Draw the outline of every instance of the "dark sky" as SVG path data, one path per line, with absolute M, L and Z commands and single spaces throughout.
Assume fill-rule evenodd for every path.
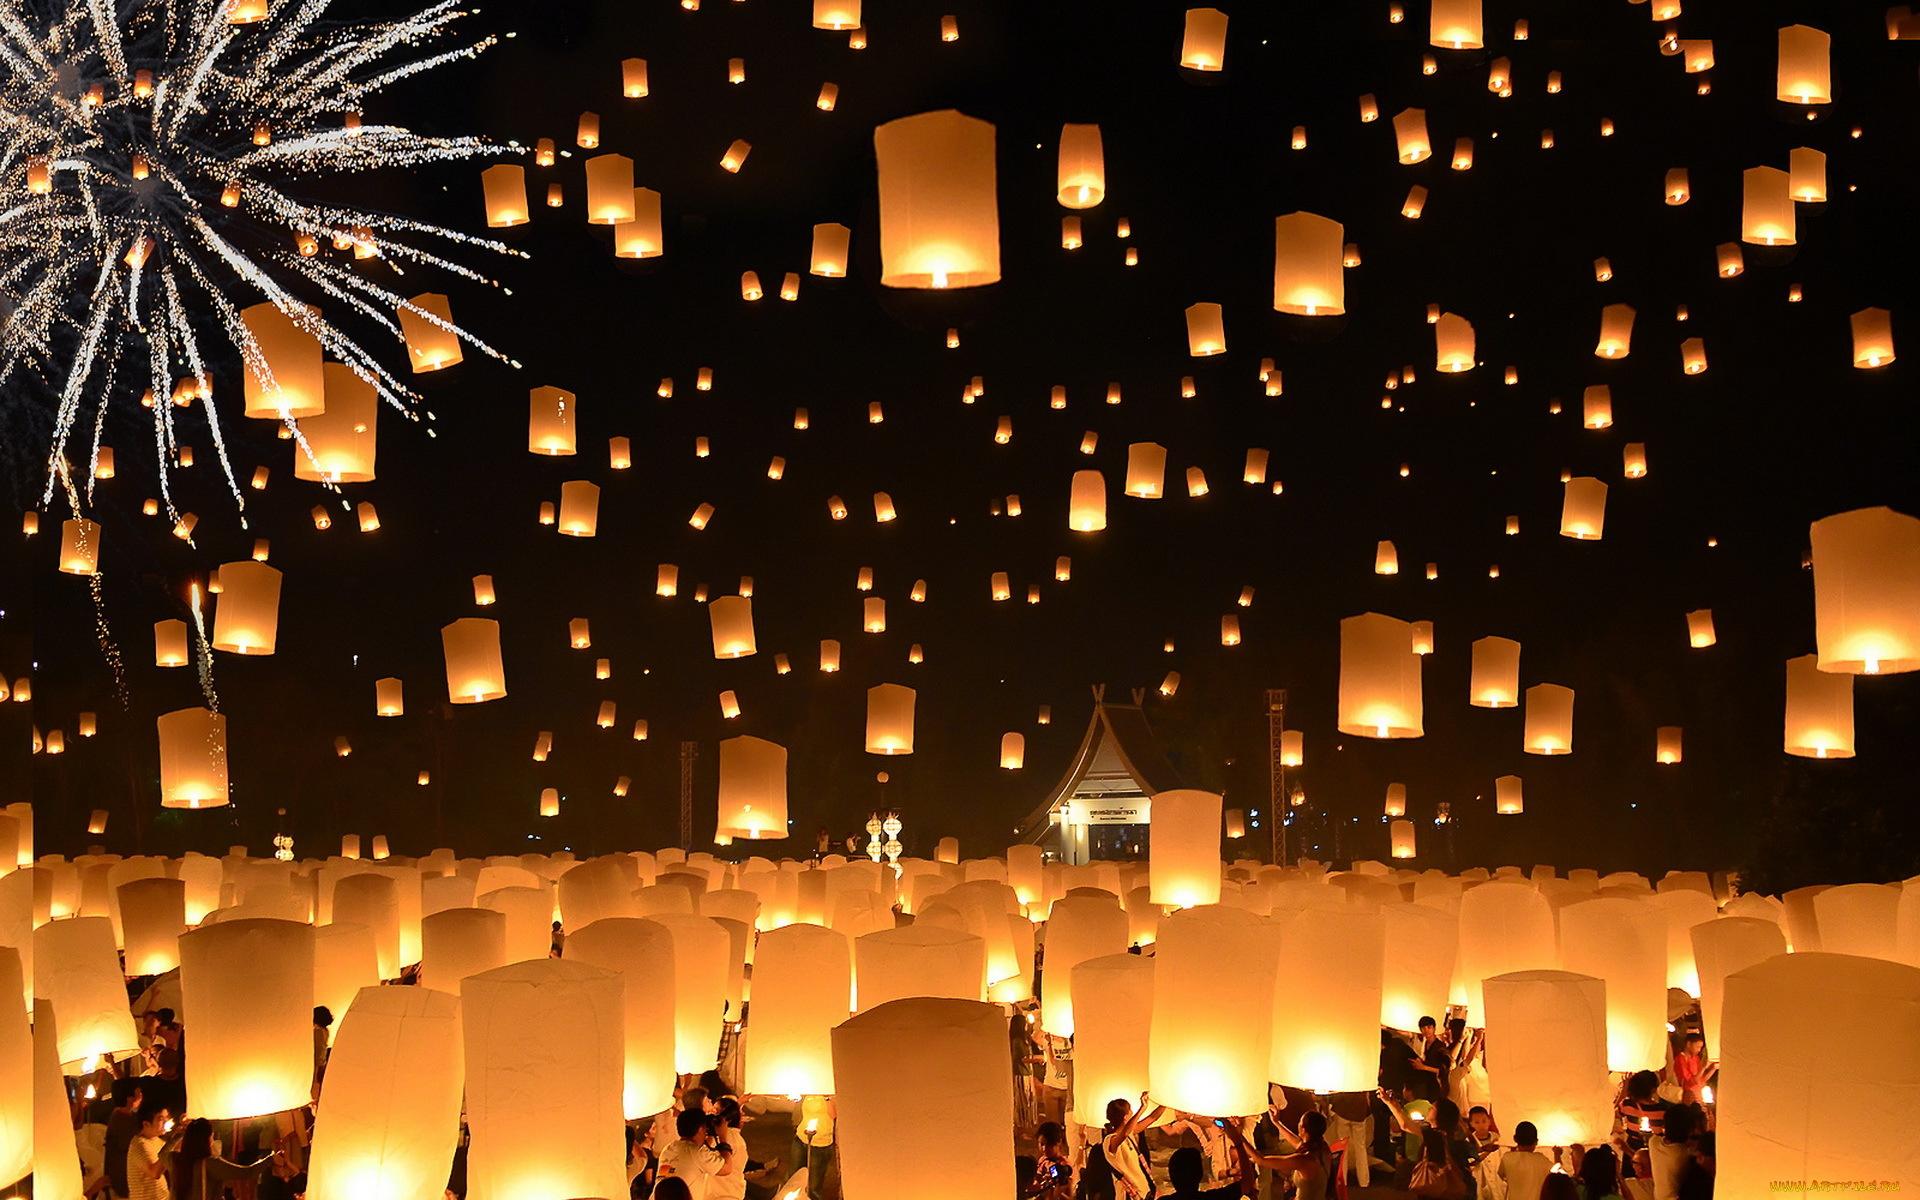
M 4 539 L 0 657 L 12 677 L 37 660 L 32 705 L 5 704 L 0 785 L 32 794 L 45 850 L 269 850 L 276 823 L 320 855 L 344 832 L 389 833 L 399 853 L 631 848 L 676 842 L 679 743 L 697 743 L 695 846 L 711 838 L 717 739 L 750 732 L 791 748 L 792 854 L 865 823 L 882 770 L 914 851 L 951 831 L 969 854 L 994 853 L 1068 765 L 1099 683 L 1116 699 L 1181 671 L 1179 694 L 1147 705 L 1176 766 L 1238 807 L 1266 809 L 1264 687 L 1284 687 L 1306 742 L 1304 840 L 1342 858 L 1386 855 L 1385 784 L 1404 781 L 1416 819 L 1452 803 L 1453 839 L 1423 831 L 1421 865 L 1721 867 L 1739 863 L 1780 780 L 1784 659 L 1814 650 L 1807 523 L 1865 504 L 1916 509 L 1912 357 L 1872 372 L 1852 369 L 1847 314 L 1889 307 L 1904 353 L 1914 311 L 1918 44 L 1888 40 L 1876 6 L 1688 0 L 1678 35 L 1714 41 L 1715 69 L 1687 76 L 1643 4 L 1486 6 L 1486 51 L 1432 51 L 1422 2 L 1391 25 L 1385 3 L 1232 4 L 1226 72 L 1207 78 L 1179 70 L 1180 4 L 867 0 L 870 47 L 856 52 L 794 0 L 486 5 L 469 27 L 515 32 L 491 53 L 392 90 L 369 116 L 438 133 L 555 140 L 573 156 L 529 173 L 535 220 L 508 240 L 530 259 L 485 261 L 512 295 L 416 271 L 400 287 L 449 293 L 457 319 L 525 364 L 517 371 L 480 356 L 420 383 L 432 424 L 382 416 L 378 481 L 345 490 L 379 506 L 381 530 L 311 526 L 322 489 L 292 479 L 290 444 L 235 414 L 241 461 L 275 470 L 242 529 L 207 455 L 174 486 L 201 519 L 194 548 L 138 512 L 154 484 L 129 422 L 118 478 L 101 488 L 107 623 L 129 667 L 124 711 L 97 645 L 85 581 L 53 571 L 58 535 Z M 873 127 L 949 106 L 995 123 L 1003 282 L 940 295 L 880 288 Z M 151 667 L 151 622 L 184 613 L 186 585 L 260 536 L 286 575 L 276 656 L 214 662 L 233 747 L 233 808 L 185 815 L 158 809 L 154 716 L 199 702 L 192 672 Z M 1387 744 L 1334 732 L 1340 618 L 1369 610 L 1435 622 L 1423 739 Z M 1339 318 L 1284 317 L 1270 307 L 1274 216 L 1304 209 L 1340 220 L 1362 253 Z M 1521 714 L 1466 705 L 1469 643 L 1492 633 L 1523 642 L 1522 678 L 1577 690 L 1575 753 L 1555 760 L 1520 753 Z M 1807 145 L 1827 153 L 1829 202 L 1798 206 L 1798 246 L 1745 249 L 1745 273 L 1716 279 L 1714 246 L 1739 237 L 1741 173 Z M 578 113 L 663 196 L 667 253 L 642 265 L 614 260 L 608 229 L 585 225 Z M 1909 677 L 1858 682 L 1859 760 L 1818 770 L 1911 779 L 1920 694 Z M 468 614 L 503 622 L 509 698 L 481 706 L 446 706 L 438 628 Z M 355 180 L 356 196 L 484 233 L 477 163 Z M 1076 252 L 1060 248 L 1054 148 L 1067 121 L 1101 124 L 1109 187 Z M 1808 111 L 1773 101 L 1776 28 L 1798 20 L 1832 33 L 1836 103 Z M 889 760 L 863 753 L 864 692 L 878 681 L 919 688 L 917 753 Z M 580 455 L 550 460 L 526 453 L 526 390 L 547 383 L 579 394 Z M 730 593 L 751 575 L 760 654 L 716 663 L 695 586 Z M 1589 544 L 1557 536 L 1562 470 L 1610 483 L 1605 538 Z M 602 485 L 599 537 L 568 539 L 535 522 L 538 505 L 582 477 Z M 1473 322 L 1480 366 L 1459 376 L 1435 373 L 1430 302 Z M 1108 474 L 1110 527 L 1098 535 L 1066 529 L 1067 483 L 1084 466 Z M 811 226 L 832 220 L 855 230 L 850 279 L 806 276 Z M 1128 442 L 1168 447 L 1168 499 L 1120 497 Z M 1181 311 L 1198 300 L 1224 304 L 1229 353 L 1190 359 Z M 70 731 L 79 710 L 99 712 L 101 735 L 58 758 L 26 758 L 26 724 Z M 1614 302 L 1639 310 L 1627 359 L 1594 358 L 1599 311 Z M 1436 156 L 1398 165 L 1389 117 L 1425 107 Z M 786 271 L 803 272 L 798 303 L 740 298 L 748 268 L 773 291 Z M 860 633 L 863 565 L 888 603 L 888 632 Z M 1581 429 L 1581 390 L 1611 385 L 1615 426 Z M 1526 814 L 1493 816 L 1493 777 L 1524 776 Z M 407 716 L 373 716 L 374 679 L 405 679 Z M 1689 651 L 1684 612 L 1712 607 L 1720 644 Z M 1685 727 L 1685 763 L 1654 766 L 1654 728 Z M 1258 446 L 1285 494 L 1238 481 L 1246 449 Z M 621 98 L 619 60 L 649 59 L 651 96 Z M 997 770 L 1000 734 L 1027 734 L 1025 770 Z M 1704 338 L 1709 371 L 1682 375 L 1679 342 Z M 1690 170 L 1691 203 L 1661 203 L 1670 167 Z M 501 603 L 477 614 L 468 580 L 493 574 Z M 1646 443 L 1649 476 L 1621 478 L 1625 443 Z M 1373 575 L 1374 544 L 1395 541 L 1403 573 Z M 1282 368 L 1285 395 L 1269 398 L 1255 375 L 1264 356 Z M 1513 62 L 1511 98 L 1485 87 L 1496 54 Z M 653 595 L 657 564 L 679 565 L 679 598 Z M 824 637 L 844 644 L 841 673 L 814 670 Z M 608 469 L 610 436 L 632 439 L 634 469 Z M 733 138 L 754 144 L 739 175 L 717 166 Z M 1432 193 L 1418 222 L 1399 215 L 1413 183 Z M 535 817 L 542 787 L 566 797 L 561 818 Z M 573 617 L 592 621 L 592 650 L 567 648 Z M 1448 170 L 1449 148 L 1473 137 L 1473 169 Z M 890 492 L 900 519 L 875 525 L 873 492 Z M 1218 645 L 1224 613 L 1240 616 L 1243 644 Z M 82 835 L 93 808 L 113 814 L 104 840 Z M 1008 572 L 1016 600 L 989 600 L 992 572 Z M 1187 498 L 1186 467 L 1203 468 L 1211 494 Z M 841 87 L 833 113 L 812 104 L 823 80 Z M 745 715 L 722 721 L 720 689 L 736 691 Z M 593 726 L 602 700 L 619 704 L 614 730 Z M 1376 95 L 1382 120 L 1360 123 L 1360 94 Z M 548 762 L 530 759 L 539 731 L 555 733 Z M 568 205 L 536 206 L 555 180 Z

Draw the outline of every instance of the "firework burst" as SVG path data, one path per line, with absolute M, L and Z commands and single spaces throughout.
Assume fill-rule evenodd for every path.
M 498 351 L 379 281 L 416 265 L 492 282 L 446 255 L 468 247 L 512 254 L 500 244 L 430 224 L 307 197 L 330 177 L 502 152 L 481 139 L 432 137 L 361 119 L 367 99 L 402 79 L 483 50 L 496 39 L 457 40 L 450 28 L 467 14 L 448 1 L 386 23 L 338 23 L 325 18 L 330 0 L 0 0 L 0 401 L 45 453 L 45 504 L 69 463 L 89 493 L 109 413 L 146 414 L 169 518 L 175 516 L 167 483 L 176 448 L 175 409 L 199 404 L 237 506 L 243 503 L 216 408 L 212 367 L 238 361 L 249 388 L 306 448 L 247 308 L 267 305 L 410 417 L 419 396 L 348 328 L 405 350 L 400 317 L 425 322 L 497 358 Z

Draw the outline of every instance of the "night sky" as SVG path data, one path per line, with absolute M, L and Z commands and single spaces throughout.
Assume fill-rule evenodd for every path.
M 1146 701 L 1168 757 L 1188 782 L 1267 813 L 1265 687 L 1289 690 L 1288 724 L 1307 734 L 1297 845 L 1337 858 L 1386 857 L 1385 786 L 1405 782 L 1425 866 L 1733 867 L 1745 861 L 1788 782 L 1854 789 L 1887 809 L 1910 805 L 1920 691 L 1910 676 L 1857 681 L 1858 760 L 1802 765 L 1780 751 L 1785 659 L 1814 650 L 1808 522 L 1864 505 L 1919 506 L 1913 376 L 1920 42 L 1890 41 L 1878 6 L 1690 0 L 1674 22 L 1650 21 L 1648 4 L 1485 5 L 1486 50 L 1430 48 L 1425 6 L 1233 4 L 1224 73 L 1180 69 L 1181 4 L 867 0 L 868 48 L 856 51 L 792 0 L 484 5 L 467 28 L 515 33 L 490 52 L 390 91 L 369 118 L 569 152 L 550 170 L 527 164 L 532 224 L 499 233 L 524 259 L 469 254 L 503 289 L 412 271 L 396 288 L 448 293 L 456 319 L 524 364 L 519 371 L 471 351 L 456 369 L 415 378 L 432 421 L 381 413 L 378 481 L 343 489 L 378 506 L 382 528 L 362 535 L 338 496 L 292 478 L 292 444 L 238 415 L 239 361 L 223 363 L 242 478 L 264 462 L 275 478 L 239 518 L 208 452 L 173 485 L 200 523 L 190 547 L 139 508 L 156 489 L 139 418 L 108 428 L 120 475 L 99 488 L 107 626 L 127 665 L 125 708 L 98 645 L 86 580 L 55 572 L 59 511 L 36 538 L 0 537 L 0 671 L 33 677 L 33 702 L 0 705 L 0 790 L 35 801 L 41 851 L 269 851 L 280 827 L 303 855 L 332 853 L 341 833 L 389 834 L 396 853 L 600 852 L 677 843 L 680 742 L 697 744 L 694 848 L 710 848 L 718 739 L 752 733 L 789 747 L 792 839 L 733 851 L 806 854 L 818 825 L 846 835 L 878 804 L 901 810 L 909 854 L 952 832 L 969 856 L 996 853 L 1067 767 L 1100 683 L 1119 701 L 1180 671 L 1178 694 Z M 936 294 L 881 288 L 873 127 L 946 107 L 996 124 L 1002 283 Z M 152 667 L 152 622 L 187 615 L 187 585 L 260 538 L 285 576 L 276 656 L 214 659 L 233 760 L 230 810 L 161 811 L 153 718 L 200 702 L 193 671 Z M 1425 662 L 1425 738 L 1387 743 L 1335 733 L 1340 618 L 1369 611 L 1435 622 L 1436 652 Z M 1342 221 L 1363 262 L 1346 272 L 1346 316 L 1308 319 L 1272 311 L 1273 217 L 1300 209 Z M 1521 753 L 1522 712 L 1468 707 L 1469 643 L 1494 633 L 1523 642 L 1521 681 L 1576 689 L 1575 752 L 1553 759 Z M 1745 273 L 1716 278 L 1715 245 L 1739 239 L 1742 169 L 1786 165 L 1797 145 L 1826 152 L 1829 201 L 1799 205 L 1796 247 L 1744 246 Z M 663 196 L 666 254 L 641 264 L 612 258 L 610 230 L 584 222 L 584 158 L 617 151 Z M 353 194 L 394 210 L 485 234 L 478 162 L 355 179 Z M 447 706 L 438 629 L 472 614 L 503 622 L 508 698 Z M 1062 122 L 1101 125 L 1108 196 L 1082 216 L 1085 246 L 1062 250 L 1054 178 Z M 1773 100 L 1777 28 L 1800 20 L 1831 33 L 1835 103 L 1806 109 Z M 883 681 L 919 689 L 916 753 L 890 759 L 863 753 L 865 689 Z M 759 654 L 716 662 L 696 587 L 728 595 L 751 576 Z M 15 508 L 38 501 L 39 396 L 7 394 L 4 462 Z M 527 453 L 527 389 L 545 384 L 579 395 L 579 455 Z M 1603 540 L 1559 537 L 1562 470 L 1610 484 Z M 597 538 L 562 538 L 535 515 L 572 478 L 602 486 Z M 1890 308 L 1900 362 L 1853 369 L 1848 314 Z M 1429 303 L 1474 323 L 1478 367 L 1436 373 Z M 1068 480 L 1083 467 L 1107 473 L 1109 529 L 1067 529 Z M 1129 442 L 1168 447 L 1167 498 L 1121 496 Z M 1225 305 L 1228 353 L 1189 358 L 1182 310 L 1200 300 Z M 814 223 L 854 229 L 850 278 L 806 274 Z M 1424 107 L 1436 154 L 1414 167 L 1396 162 L 1391 115 Z M 1603 304 L 1637 308 L 1629 357 L 1593 356 Z M 1659 46 L 1665 30 L 1713 41 L 1715 67 L 1695 76 Z M 1614 426 L 1583 430 L 1579 398 L 1589 384 L 1612 387 Z M 861 633 L 860 567 L 887 601 L 888 632 Z M 1247 448 L 1267 448 L 1282 494 L 1239 481 Z M 1493 816 L 1493 777 L 1524 777 L 1526 814 Z M 405 680 L 406 716 L 374 717 L 374 679 Z M 1689 650 L 1684 613 L 1711 607 L 1719 644 Z M 1658 725 L 1685 727 L 1685 762 L 1654 765 Z M 622 98 L 619 60 L 648 59 L 651 95 Z M 69 732 L 65 756 L 28 756 L 29 725 Z M 1025 769 L 997 768 L 1004 732 L 1027 735 Z M 599 150 L 572 146 L 580 111 L 601 114 Z M 1669 168 L 1689 169 L 1691 202 L 1662 203 Z M 1710 368 L 1684 376 L 1679 345 L 1703 337 Z M 1646 443 L 1649 475 L 1622 478 L 1625 443 Z M 1513 96 L 1487 90 L 1493 57 L 1512 60 Z M 1377 540 L 1397 544 L 1401 574 L 1372 574 Z M 717 164 L 734 138 L 754 146 L 737 176 Z M 472 575 L 492 574 L 500 603 L 475 609 Z M 653 594 L 658 564 L 679 566 L 679 597 Z M 842 642 L 843 670 L 817 671 L 820 639 Z M 633 469 L 609 469 L 611 436 L 632 439 Z M 1420 220 L 1399 214 L 1411 184 L 1431 190 Z M 1448 169 L 1455 138 L 1474 139 L 1472 170 Z M 592 649 L 568 648 L 574 617 L 591 620 Z M 535 816 L 543 787 L 564 796 L 560 818 Z M 1272 398 L 1256 376 L 1270 356 L 1285 380 Z M 876 525 L 874 492 L 890 493 L 900 519 Z M 72 737 L 79 711 L 99 713 L 98 738 Z M 785 272 L 802 273 L 797 303 L 775 298 Z M 1014 600 L 990 600 L 992 572 L 1008 572 Z M 1210 494 L 1186 496 L 1187 467 L 1203 468 Z M 93 808 L 112 814 L 105 837 L 83 834 Z M 1457 819 L 1448 835 L 1426 824 L 1445 801 Z M 744 715 L 722 720 L 719 691 L 735 690 Z M 823 81 L 841 88 L 832 113 L 813 105 Z M 770 294 L 741 299 L 749 268 Z M 1245 640 L 1219 645 L 1230 612 Z

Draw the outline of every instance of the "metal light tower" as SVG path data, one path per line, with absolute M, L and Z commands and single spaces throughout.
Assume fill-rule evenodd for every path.
M 1269 689 L 1265 691 L 1269 729 L 1270 807 L 1268 812 L 1272 843 L 1272 860 L 1277 865 L 1285 865 L 1287 858 L 1286 816 L 1289 803 L 1283 748 L 1284 718 L 1287 693 L 1284 689 Z

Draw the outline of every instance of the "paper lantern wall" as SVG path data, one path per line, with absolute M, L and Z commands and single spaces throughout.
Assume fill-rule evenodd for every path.
M 1822 671 L 1855 674 L 1898 673 L 1920 669 L 1920 520 L 1881 506 L 1836 514 L 1813 523 L 1810 530 L 1815 599 L 1815 619 L 1819 667 Z
M 1423 712 L 1419 656 L 1413 652 L 1411 624 L 1376 613 L 1369 613 L 1341 620 L 1341 655 L 1338 714 L 1339 732 L 1376 738 L 1405 738 L 1423 736 Z
M 1377 1084 L 1380 1049 L 1380 1013 L 1383 1007 L 1384 924 L 1378 911 L 1304 911 L 1280 922 L 1278 964 L 1273 992 L 1271 1055 L 1268 1078 L 1281 1084 L 1315 1092 L 1364 1091 Z
M 939 288 L 980 286 L 1000 279 L 994 126 L 951 109 L 891 120 L 875 129 L 874 142 L 878 168 L 882 285 L 894 287 Z
M 1149 1038 L 1149 1089 L 1155 1101 L 1183 1111 L 1231 1116 L 1264 1112 L 1267 1104 L 1272 1023 L 1247 1019 L 1247 1015 L 1271 1011 L 1278 947 L 1277 929 L 1264 919 L 1242 909 L 1207 905 L 1173 912 L 1159 922 L 1155 952 L 1153 1013 Z M 1234 963 L 1234 987 L 1220 987 L 1219 963 Z
M 612 971 L 567 959 L 547 959 L 513 964 L 469 978 L 461 998 L 467 1120 L 471 1138 L 468 1160 L 469 1196 L 477 1200 L 551 1200 L 555 1197 L 611 1197 L 625 1189 L 621 1101 L 623 1032 L 620 977 Z
M 1073 1120 L 1084 1125 L 1103 1126 L 1107 1102 L 1122 1098 L 1133 1104 L 1149 1086 L 1149 1043 L 1154 997 L 1155 957 L 1118 953 L 1084 960 L 1071 968 L 1069 993 L 1080 999 L 1073 1007 L 1074 1061 Z M 1043 990 L 1050 1002 L 1054 983 Z
M 1614 1085 L 1608 1073 L 1606 985 L 1601 979 L 1557 970 L 1533 970 L 1499 974 L 1486 980 L 1487 1068 L 1494 1110 L 1506 1113 L 1525 1113 L 1536 1126 L 1541 1145 L 1591 1145 L 1605 1140 L 1612 1133 Z
M 239 1120 L 302 1107 L 310 1099 L 313 1070 L 312 1003 L 314 992 L 314 933 L 311 926 L 288 920 L 240 919 L 204 926 L 179 937 L 182 1006 L 195 1024 L 193 1052 L 186 1060 L 186 1078 L 195 1113 L 216 1120 Z
M 428 1195 L 447 1178 L 458 1143 L 463 1075 L 458 1000 L 437 990 L 422 988 L 368 988 L 336 1024 L 326 1076 L 327 1119 L 316 1126 L 311 1150 L 307 1195 L 313 1200 L 361 1200 L 368 1197 Z
M 1787 660 L 1784 752 L 1799 757 L 1826 758 L 1849 758 L 1854 756 L 1853 679 L 1849 674 L 1827 673 L 1818 669 L 1818 655 L 1807 655 Z
M 675 999 L 673 989 L 661 984 L 676 977 L 673 933 L 657 921 L 633 917 L 605 918 L 571 930 L 566 943 L 567 960 L 612 970 L 622 979 L 622 1110 L 630 1121 L 662 1111 L 671 1106 L 675 1067 Z
M 1726 980 L 1721 1085 L 1717 1087 L 1717 1194 L 1758 1195 L 1776 1180 L 1896 1180 L 1903 1190 L 1920 1182 L 1920 1134 L 1903 1122 L 1920 1087 L 1920 968 L 1847 955 L 1798 952 L 1769 959 L 1731 974 Z M 1830 1086 L 1844 1087 L 1850 1109 L 1878 1127 L 1896 1118 L 1885 1138 L 1848 1138 L 1834 1122 L 1820 1118 L 1819 1107 Z M 1844 1067 L 1837 1064 L 1861 1030 L 1873 1030 L 1873 1052 L 1847 1054 Z
M 761 934 L 755 952 L 751 1024 L 745 1040 L 743 1089 L 750 1094 L 781 1095 L 827 1095 L 836 1092 L 831 1045 L 831 1029 L 847 1019 L 852 978 L 850 940 L 845 934 L 813 924 L 793 924 Z
M 479 618 L 459 618 L 441 630 L 449 699 L 454 704 L 471 704 L 500 699 L 507 695 L 500 643 L 500 627 L 497 621 Z
M 162 808 L 217 808 L 228 803 L 227 716 L 200 707 L 166 713 L 156 720 L 159 743 Z
M 752 839 L 787 838 L 787 749 L 766 739 L 744 736 L 720 741 L 720 753 L 717 831 L 723 835 Z
M 848 1197 L 910 1197 L 938 1200 L 1009 1194 L 1016 1185 L 1012 1143 L 999 1133 L 1014 1122 L 1014 1090 L 1004 1063 L 1007 1023 L 1001 1008 L 976 1001 L 916 998 L 865 1011 L 832 1030 L 837 1136 L 844 1192 Z M 958 1129 L 940 1114 L 963 1110 L 974 1117 Z M 912 1071 L 900 1071 L 903 1061 L 915 1064 Z

